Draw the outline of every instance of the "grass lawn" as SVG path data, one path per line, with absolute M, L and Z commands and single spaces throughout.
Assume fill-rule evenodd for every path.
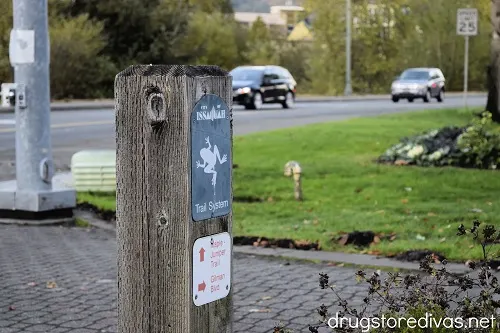
M 455 168 L 429 168 L 386 166 L 374 164 L 373 160 L 402 137 L 447 125 L 463 125 L 471 119 L 471 112 L 452 110 L 435 110 L 311 125 L 296 128 L 234 137 L 234 163 L 239 165 L 234 171 L 234 198 L 259 197 L 263 202 L 234 202 L 234 235 L 261 236 L 272 238 L 291 238 L 296 240 L 319 241 L 322 249 L 353 252 L 361 251 L 353 247 L 338 245 L 335 238 L 343 232 L 371 230 L 388 234 L 395 233 L 396 239 L 383 241 L 364 250 L 371 253 L 394 254 L 411 249 L 432 249 L 452 260 L 480 258 L 481 250 L 470 238 L 456 236 L 458 224 L 471 225 L 473 218 L 500 226 L 500 179 L 498 171 L 470 170 Z M 303 202 L 296 202 L 293 197 L 293 180 L 282 175 L 284 164 L 291 160 L 299 161 L 303 170 Z M 114 209 L 114 198 L 98 197 L 87 194 L 79 194 L 79 201 L 87 201 L 108 209 Z

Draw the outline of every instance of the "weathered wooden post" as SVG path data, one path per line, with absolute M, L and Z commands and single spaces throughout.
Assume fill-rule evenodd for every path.
M 231 78 L 226 72 L 215 66 L 187 66 L 140 65 L 131 67 L 116 75 L 115 84 L 117 164 L 117 208 L 118 272 L 118 333 L 188 332 L 193 333 L 232 333 L 232 208 L 232 95 Z

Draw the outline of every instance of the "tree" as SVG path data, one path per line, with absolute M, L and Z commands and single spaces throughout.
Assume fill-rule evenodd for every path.
M 315 14 L 313 25 L 314 40 L 312 46 L 310 65 L 310 77 L 314 78 L 311 89 L 316 93 L 321 94 L 340 94 L 344 89 L 345 65 L 345 23 L 344 14 L 345 12 L 344 1 L 306 0 L 305 7 L 307 11 Z
M 188 1 L 192 8 L 192 11 L 202 11 L 208 13 L 212 13 L 217 12 L 227 14 L 233 14 L 233 8 L 230 0 L 188 0 Z
M 405 55 L 406 49 L 404 40 L 414 40 L 416 36 L 412 18 L 405 12 L 407 0 L 381 0 L 377 2 L 377 6 L 370 6 L 370 0 L 359 0 L 353 7 L 353 12 L 355 19 L 353 23 L 352 50 L 353 90 L 362 93 L 385 93 L 392 79 L 404 66 L 404 60 L 410 58 Z
M 12 29 L 13 19 L 12 5 L 12 1 L 0 1 L 0 13 L 3 13 L 0 17 L 0 82 L 13 82 L 13 73 L 12 68 L 10 64 L 9 57 L 9 50 L 10 30 Z
M 89 20 L 88 15 L 80 15 L 76 17 L 68 18 L 61 17 L 52 18 L 50 26 L 51 54 L 50 68 L 51 86 L 51 96 L 56 99 L 69 98 L 112 97 L 113 82 L 117 69 L 108 57 L 100 54 L 106 44 L 106 40 L 102 37 L 103 24 Z
M 492 115 L 492 120 L 500 124 L 500 109 L 499 100 L 500 78 L 500 0 L 491 0 L 491 20 L 493 27 L 493 31 L 491 40 L 490 63 L 487 70 L 488 86 L 488 96 L 486 108 Z
M 457 35 L 455 30 L 457 9 L 472 6 L 478 9 L 479 17 L 479 36 L 470 37 L 469 60 L 469 88 L 478 90 L 485 88 L 484 66 L 488 61 L 488 47 L 490 32 L 486 27 L 490 26 L 489 17 L 489 0 L 457 0 L 453 1 L 441 0 L 410 0 L 411 13 L 420 33 L 414 41 L 414 45 L 408 49 L 412 55 L 412 66 L 434 66 L 442 69 L 447 79 L 447 90 L 461 91 L 463 87 L 464 37 Z
M 310 71 L 311 46 L 309 42 L 296 42 L 282 41 L 277 52 L 279 65 L 287 68 L 294 77 L 299 85 L 299 90 L 302 92 L 310 90 L 311 80 L 309 75 Z
M 196 64 L 215 64 L 227 70 L 230 70 L 239 63 L 238 49 L 235 32 L 237 23 L 229 17 L 218 12 L 208 13 L 199 11 L 191 14 L 187 31 L 185 36 L 180 43 L 177 55 L 184 59 L 188 59 L 189 63 Z
M 49 0 L 50 65 L 51 98 L 83 98 L 112 96 L 113 80 L 117 70 L 111 61 L 100 54 L 107 43 L 103 35 L 103 24 L 89 19 L 88 15 L 80 15 L 76 17 L 69 17 L 64 14 L 68 5 L 58 0 Z M 9 37 L 12 26 L 12 1 L 0 1 L 0 11 L 5 14 L 0 17 L 0 82 L 13 82 L 12 69 L 9 60 Z
M 278 43 L 271 38 L 271 32 L 264 22 L 261 17 L 258 17 L 256 21 L 252 25 L 248 33 L 247 44 L 248 49 L 246 55 L 247 60 L 253 65 L 270 65 L 278 63 L 277 44 Z
M 183 35 L 187 24 L 187 18 L 189 6 L 188 0 L 129 0 L 125 1 L 119 0 L 75 0 L 67 7 L 67 12 L 73 16 L 77 16 L 81 14 L 88 14 L 90 18 L 104 23 L 104 32 L 108 40 L 103 52 L 107 55 L 121 68 L 125 67 L 133 63 L 175 63 L 175 59 L 171 58 L 171 50 L 158 46 L 159 42 L 171 46 L 170 39 Z

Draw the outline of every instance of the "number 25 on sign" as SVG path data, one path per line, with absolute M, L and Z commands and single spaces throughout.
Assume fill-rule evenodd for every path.
M 476 8 L 463 8 L 457 10 L 457 35 L 468 36 L 473 36 L 477 35 L 478 31 L 478 12 Z

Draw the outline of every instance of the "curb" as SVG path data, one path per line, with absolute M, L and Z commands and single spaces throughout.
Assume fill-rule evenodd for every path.
M 394 259 L 363 254 L 352 254 L 340 252 L 316 251 L 310 251 L 280 248 L 270 248 L 256 247 L 248 245 L 233 245 L 233 252 L 237 254 L 241 254 L 265 257 L 270 257 L 294 260 L 319 261 L 325 263 L 345 264 L 360 267 L 373 267 L 391 269 L 399 269 L 409 271 L 417 271 L 421 272 L 419 263 L 398 261 Z M 92 227 L 116 234 L 116 228 L 111 224 L 103 221 L 97 217 L 91 212 L 75 209 L 74 214 L 75 218 L 80 218 L 89 223 Z M 456 274 L 464 274 L 472 272 L 464 264 L 450 263 L 446 265 L 448 272 Z M 435 265 L 436 269 L 444 267 L 442 264 Z
M 385 100 L 390 101 L 390 95 L 359 95 L 357 96 L 311 96 L 297 97 L 295 103 L 317 103 L 340 102 L 353 102 L 376 101 Z M 104 109 L 108 110 L 115 108 L 114 100 L 103 100 L 101 101 L 84 101 L 62 102 L 55 102 L 51 104 L 51 112 L 68 111 L 97 110 Z M 14 113 L 14 107 L 0 107 L 0 114 L 5 113 Z M 468 92 L 469 97 L 487 96 L 487 92 Z M 462 93 L 452 92 L 447 94 L 447 96 L 462 96 Z
M 114 109 L 115 106 L 114 101 L 104 102 L 87 102 L 83 103 L 75 102 L 59 103 L 55 103 L 51 104 L 51 112 L 62 111 L 76 111 L 89 110 L 110 109 Z M 0 107 L 0 113 L 14 113 L 14 108 L 12 107 Z

